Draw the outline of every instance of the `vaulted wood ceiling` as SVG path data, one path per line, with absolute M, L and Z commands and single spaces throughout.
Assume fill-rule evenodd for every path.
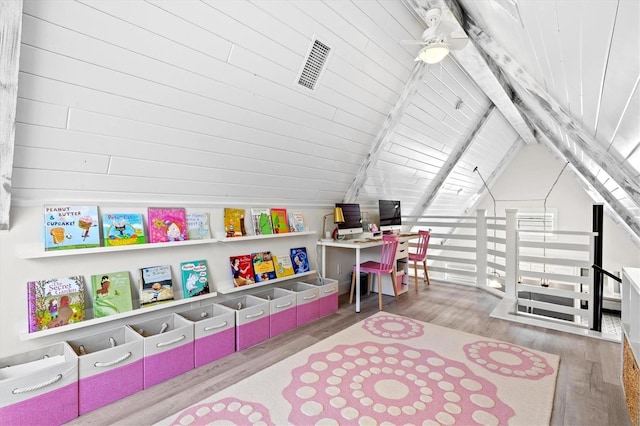
M 640 237 L 640 55 L 640 2 L 633 0 L 485 0 L 451 0 L 201 1 L 26 0 L 23 7 L 14 159 L 11 169 L 11 200 L 26 205 L 47 201 L 175 203 L 186 205 L 291 205 L 321 207 L 345 200 L 372 206 L 381 198 L 400 199 L 407 214 L 461 214 L 471 207 L 484 186 L 473 168 L 477 166 L 490 184 L 524 143 L 544 143 L 595 189 L 629 227 Z M 400 41 L 419 38 L 425 28 L 424 12 L 437 5 L 472 39 L 468 46 L 433 66 L 413 61 L 419 48 Z M 313 40 L 317 38 L 332 49 L 315 90 L 304 89 L 295 83 Z

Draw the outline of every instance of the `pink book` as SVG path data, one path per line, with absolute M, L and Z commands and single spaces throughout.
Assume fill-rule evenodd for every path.
M 149 241 L 151 243 L 179 241 L 183 241 L 187 239 L 187 231 L 186 212 L 184 208 L 168 208 L 148 207 L 148 219 Z

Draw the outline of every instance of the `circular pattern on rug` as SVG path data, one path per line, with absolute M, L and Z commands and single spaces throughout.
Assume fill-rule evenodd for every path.
M 258 403 L 240 400 L 236 398 L 224 398 L 224 399 L 206 403 L 197 404 L 186 409 L 178 414 L 174 421 L 175 425 L 187 426 L 193 424 L 199 425 L 206 424 L 243 425 L 265 426 L 274 424 L 269 417 L 269 410 L 263 405 Z
M 509 377 L 516 377 L 531 380 L 538 380 L 554 373 L 554 369 L 547 363 L 546 359 L 539 355 L 532 352 L 526 348 L 504 342 L 482 341 L 466 344 L 463 348 L 467 358 L 471 361 L 496 374 Z
M 383 344 L 375 342 L 364 342 L 353 345 L 337 345 L 331 350 L 311 355 L 306 363 L 292 371 L 292 382 L 283 390 L 283 396 L 293 406 L 288 420 L 293 424 L 335 424 L 356 423 L 369 425 L 386 424 L 482 424 L 491 425 L 506 424 L 514 414 L 514 410 L 499 398 L 494 384 L 475 374 L 463 363 L 443 357 L 431 350 L 414 348 L 398 343 Z
M 404 340 L 414 338 L 424 334 L 424 326 L 421 324 L 409 318 L 404 317 L 380 315 L 372 318 L 367 318 L 363 323 L 363 328 L 372 334 L 379 337 L 392 338 L 396 340 Z

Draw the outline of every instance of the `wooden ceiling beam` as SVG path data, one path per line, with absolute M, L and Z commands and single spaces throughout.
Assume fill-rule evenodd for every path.
M 469 22 L 466 29 L 469 35 L 483 51 L 500 69 L 504 73 L 513 79 L 517 84 L 514 89 L 520 98 L 527 102 L 535 103 L 537 107 L 535 111 L 529 107 L 525 110 L 527 114 L 533 114 L 528 117 L 539 129 L 541 125 L 550 130 L 554 126 L 558 126 L 572 142 L 576 143 L 580 149 L 611 177 L 616 184 L 628 195 L 635 205 L 640 207 L 640 186 L 633 178 L 634 174 L 620 157 L 618 158 L 604 147 L 569 114 L 563 109 L 561 105 L 546 92 L 529 73 L 525 70 L 485 32 L 480 28 Z M 523 107 L 518 108 L 524 112 Z
M 367 179 L 369 169 L 376 163 L 381 152 L 388 146 L 395 131 L 397 125 L 402 118 L 406 109 L 411 103 L 415 95 L 422 84 L 429 66 L 425 63 L 421 61 L 416 61 L 409 78 L 402 92 L 394 106 L 385 119 L 383 126 L 373 143 L 369 153 L 368 153 L 355 176 L 353 181 L 345 194 L 343 202 L 348 203 L 355 202 L 363 186 Z
M 10 226 L 10 216 L 12 177 L 15 136 L 15 126 L 17 99 L 20 49 L 22 22 L 23 0 L 0 0 L 0 64 L 0 230 L 8 230 Z

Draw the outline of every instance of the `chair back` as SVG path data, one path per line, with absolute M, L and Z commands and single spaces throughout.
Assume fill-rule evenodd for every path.
M 430 231 L 419 230 L 419 236 L 417 248 L 414 258 L 419 261 L 425 260 L 426 256 L 429 242 L 430 238 Z
M 387 272 L 392 270 L 395 266 L 395 258 L 397 250 L 399 236 L 395 235 L 383 235 L 382 238 L 383 243 L 382 247 L 380 265 L 380 270 Z

